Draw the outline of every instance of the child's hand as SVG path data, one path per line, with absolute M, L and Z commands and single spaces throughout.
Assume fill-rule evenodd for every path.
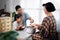
M 18 27 L 14 30 L 18 31 L 19 29 L 19 27 Z
M 21 29 L 23 26 L 24 25 L 19 25 L 16 29 L 17 31 Z
M 17 27 L 21 28 L 23 27 L 23 26 L 22 24 Z

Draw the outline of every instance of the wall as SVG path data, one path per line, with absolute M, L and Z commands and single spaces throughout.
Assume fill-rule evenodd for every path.
M 20 5 L 20 0 L 16 1 L 18 0 L 0 0 L 0 9 L 3 9 L 4 7 L 5 11 L 11 12 L 15 11 L 15 7 L 16 5 Z
M 0 0 L 0 9 L 6 8 L 4 7 L 6 3 L 6 0 L 2 1 L 4 0 Z
M 10 7 L 11 1 L 9 0 L 0 0 L 0 9 L 6 9 L 4 10 L 9 12 L 10 10 L 11 5 Z
M 12 7 L 12 12 L 16 11 L 15 10 L 15 7 L 16 5 L 20 5 L 20 0 L 16 1 L 18 0 L 12 0 L 12 5 L 11 3 Z

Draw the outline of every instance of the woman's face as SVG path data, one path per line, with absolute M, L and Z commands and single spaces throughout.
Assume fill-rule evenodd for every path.
M 45 7 L 44 5 L 43 9 L 46 15 L 47 11 L 48 12 Z

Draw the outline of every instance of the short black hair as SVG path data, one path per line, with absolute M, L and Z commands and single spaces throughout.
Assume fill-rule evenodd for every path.
M 16 14 L 15 16 L 16 20 L 21 17 L 22 17 L 22 15 Z
M 20 8 L 22 7 L 19 5 L 18 4 L 15 8 L 16 11 Z
M 45 4 L 42 5 L 46 7 L 44 8 L 46 8 L 48 12 L 54 12 L 56 10 L 54 5 L 52 4 L 54 3 L 49 2 Z

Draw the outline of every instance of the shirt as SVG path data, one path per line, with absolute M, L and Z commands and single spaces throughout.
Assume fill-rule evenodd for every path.
M 33 39 L 38 40 L 56 40 L 57 36 L 56 35 L 56 21 L 54 17 L 55 16 L 47 16 L 49 17 L 45 17 L 42 22 L 43 23 L 39 26 L 38 30 L 39 28 L 39 33 L 35 33 L 33 36 Z
M 18 25 L 17 21 L 14 21 L 13 24 L 13 30 L 15 30 L 20 23 Z

